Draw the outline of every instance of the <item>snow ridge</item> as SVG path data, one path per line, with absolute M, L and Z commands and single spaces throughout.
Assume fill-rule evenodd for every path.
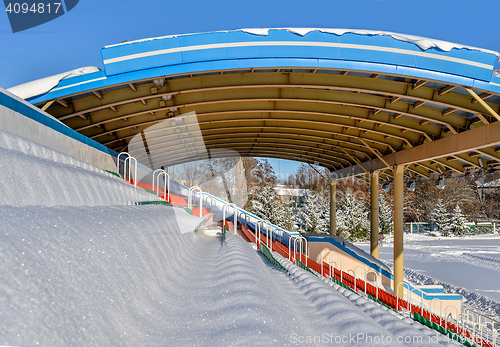
M 6 131 L 0 130 L 0 146 L 1 148 L 13 150 L 24 154 L 36 157 L 53 161 L 58 163 L 70 165 L 91 171 L 105 174 L 105 171 L 88 163 L 42 145 Z
M 0 205 L 23 206 L 31 205 L 50 206 L 62 205 L 73 206 L 125 205 L 134 202 L 142 201 L 161 200 L 158 197 L 132 185 L 125 181 L 94 166 L 46 147 L 7 132 L 0 131 L 0 168 L 2 175 L 0 182 Z
M 496 271 L 500 271 L 500 259 L 495 259 L 472 254 L 464 252 L 460 254 L 446 253 L 439 253 L 434 255 L 441 258 L 451 259 L 449 260 L 459 261 L 491 269 Z

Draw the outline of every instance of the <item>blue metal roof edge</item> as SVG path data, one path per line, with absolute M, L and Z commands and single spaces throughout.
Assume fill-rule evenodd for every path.
M 30 103 L 34 104 L 90 90 L 110 87 L 115 85 L 138 80 L 185 73 L 200 73 L 214 71 L 222 69 L 229 70 L 233 69 L 286 67 L 297 68 L 325 68 L 350 69 L 362 72 L 382 73 L 405 76 L 410 76 L 417 79 L 429 79 L 447 83 L 457 84 L 481 89 L 495 93 L 500 93 L 500 78 L 494 76 L 492 82 L 486 82 L 470 78 L 433 71 L 407 67 L 364 62 L 344 61 L 327 61 L 323 59 L 292 59 L 275 58 L 271 59 L 248 59 L 202 62 L 160 67 L 131 72 L 88 81 L 82 83 L 76 77 L 64 80 L 66 85 L 64 89 L 54 91 L 29 99 Z
M 433 47 L 424 51 L 415 43 L 401 41 L 390 36 L 360 35 L 351 32 L 340 35 L 314 30 L 303 36 L 296 34 L 285 29 L 272 29 L 267 35 L 262 36 L 239 30 L 234 31 L 191 34 L 137 41 L 129 44 L 109 46 L 101 49 L 101 57 L 105 70 L 90 74 L 62 80 L 58 86 L 46 94 L 31 98 L 30 102 L 37 103 L 94 89 L 103 88 L 136 80 L 186 73 L 194 73 L 224 69 L 279 67 L 350 69 L 376 73 L 386 73 L 417 78 L 427 79 L 479 88 L 496 93 L 500 93 L 500 79 L 492 75 L 494 67 L 498 62 L 493 53 L 462 48 L 456 48 L 446 51 Z M 325 47 L 317 46 L 298 47 L 299 51 L 308 51 L 304 56 L 286 55 L 296 46 L 272 46 L 276 40 L 302 44 L 346 44 L 351 46 L 338 49 L 338 53 L 325 53 Z M 177 55 L 176 59 L 160 59 L 158 55 L 151 57 L 136 57 L 137 54 L 163 54 L 166 49 L 168 55 Z M 225 44 L 256 44 L 267 43 L 272 45 L 244 47 L 232 47 L 222 48 L 216 45 Z M 109 72 L 105 65 L 122 65 L 116 72 Z M 123 58 L 131 59 L 105 64 L 110 59 Z M 413 52 L 427 56 L 412 56 L 407 52 Z M 186 49 L 182 52 L 168 51 L 172 49 Z M 494 61 L 491 69 L 483 68 Z M 376 51 L 366 51 L 361 47 L 365 47 Z M 235 50 L 236 54 L 230 54 L 228 50 Z M 141 59 L 154 59 L 145 63 Z M 378 47 L 388 51 L 377 51 Z M 445 62 L 438 59 L 452 59 Z M 402 49 L 408 53 L 400 54 Z

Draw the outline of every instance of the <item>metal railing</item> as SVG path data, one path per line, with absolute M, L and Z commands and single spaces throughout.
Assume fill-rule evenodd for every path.
M 124 161 L 123 168 L 124 168 L 123 173 L 123 177 L 126 181 L 127 179 L 127 170 L 128 172 L 128 176 L 129 180 L 134 180 L 134 186 L 138 187 L 137 186 L 137 159 L 134 157 L 130 156 L 130 154 L 126 152 L 121 152 L 117 157 L 117 172 L 120 176 L 120 156 L 127 156 Z M 132 178 L 132 161 L 135 163 L 134 168 L 135 168 L 134 173 L 134 178 Z M 128 171 L 127 169 L 128 166 Z
M 166 171 L 162 169 L 158 169 L 153 172 L 152 181 L 152 187 L 154 191 L 155 183 L 155 175 L 156 177 L 156 193 L 158 197 L 159 195 L 160 177 L 163 176 L 164 178 L 164 199 L 168 201 L 170 197 L 170 177 Z

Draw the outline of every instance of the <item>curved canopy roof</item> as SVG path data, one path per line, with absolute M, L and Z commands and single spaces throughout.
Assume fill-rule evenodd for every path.
M 467 168 L 489 168 L 500 164 L 500 79 L 495 72 L 498 53 L 399 34 L 376 32 L 357 32 L 335 29 L 253 29 L 166 37 L 124 43 L 101 49 L 104 70 L 63 79 L 53 88 L 28 99 L 77 131 L 119 152 L 126 149 L 134 137 L 141 136 L 148 155 L 156 157 L 151 166 L 172 165 L 202 158 L 195 149 L 200 146 L 221 156 L 236 152 L 240 155 L 288 159 L 318 164 L 345 175 L 360 175 L 371 169 L 383 169 L 405 158 L 407 176 L 429 177 L 433 174 L 463 174 Z M 144 133 L 161 122 L 163 135 L 145 139 Z M 182 124 L 180 115 L 196 113 L 196 124 Z M 187 135 L 199 133 L 203 141 L 188 143 Z M 464 145 L 447 150 L 446 144 L 454 141 Z M 425 154 L 415 155 L 415 150 L 424 144 Z M 479 137 L 480 142 L 469 141 Z

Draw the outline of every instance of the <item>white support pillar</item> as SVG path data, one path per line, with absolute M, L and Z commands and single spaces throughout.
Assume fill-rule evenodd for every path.
M 330 202 L 330 234 L 332 235 L 336 235 L 336 187 L 337 183 L 336 179 L 331 181 Z
M 403 299 L 403 291 L 405 290 L 398 291 L 398 286 L 404 281 L 403 272 L 404 267 L 403 254 L 403 199 L 404 165 L 398 165 L 393 167 L 394 177 L 394 292 L 399 298 Z
M 370 239 L 371 241 L 370 254 L 377 259 L 379 259 L 379 171 L 375 169 L 370 175 L 370 180 L 371 184 L 370 188 L 371 196 L 371 228 Z

